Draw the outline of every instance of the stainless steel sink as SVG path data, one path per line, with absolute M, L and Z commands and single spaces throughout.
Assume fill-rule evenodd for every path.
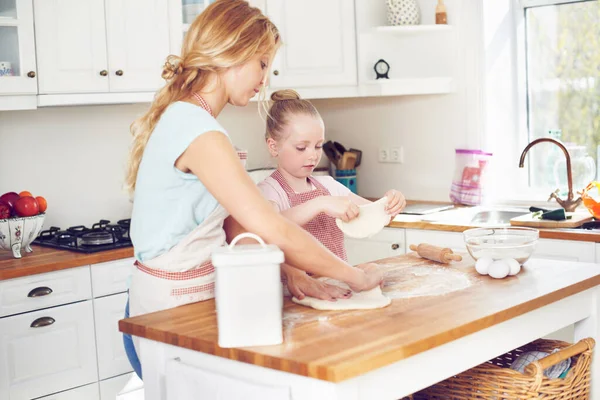
M 526 212 L 520 211 L 493 210 L 492 210 L 487 211 L 481 211 L 474 215 L 470 222 L 471 225 L 487 224 L 510 224 L 510 219 L 526 214 Z

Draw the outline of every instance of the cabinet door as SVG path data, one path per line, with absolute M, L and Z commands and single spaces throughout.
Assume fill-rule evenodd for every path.
M 35 0 L 35 33 L 39 78 L 39 94 L 62 93 L 90 93 L 107 92 L 109 87 L 104 10 L 104 0 Z
M 131 372 L 132 368 L 129 362 L 124 349 L 122 334 L 118 329 L 118 320 L 123 319 L 127 298 L 127 294 L 124 293 L 116 295 L 108 296 L 94 299 L 94 308 L 96 332 L 96 343 L 97 349 L 99 378 L 102 380 L 126 373 Z
M 270 79 L 270 88 L 295 88 L 299 87 L 357 85 L 356 58 L 356 42 L 354 12 L 354 0 L 266 0 L 267 14 L 280 30 L 283 44 L 273 63 Z
M 94 334 L 94 326 L 92 300 L 28 313 L 0 319 L 0 393 L 3 399 L 18 400 L 26 400 L 97 382 L 97 367 Z
M 595 262 L 595 243 L 589 242 L 583 242 L 562 240 L 546 239 L 540 239 L 532 256 L 532 258 L 540 258 L 570 261 L 591 262 Z
M 0 1 L 0 62 L 10 62 L 10 70 L 6 64 L 0 68 L 3 72 L 0 78 L 0 95 L 9 94 L 37 94 L 37 82 L 34 37 L 32 0 L 14 0 L 10 1 Z
M 345 237 L 345 241 L 348 258 L 348 262 L 353 265 L 374 261 L 385 258 L 403 254 L 405 253 L 404 229 L 392 228 L 385 228 L 380 233 L 370 238 L 358 239 Z
M 100 381 L 99 383 L 100 389 L 100 400 L 113 400 L 117 399 L 117 395 L 123 390 L 129 381 L 133 374 L 129 373 L 112 378 Z
M 161 71 L 169 52 L 169 25 L 168 0 L 106 0 L 106 19 L 110 83 L 110 92 L 155 91 L 165 83 L 161 76 Z

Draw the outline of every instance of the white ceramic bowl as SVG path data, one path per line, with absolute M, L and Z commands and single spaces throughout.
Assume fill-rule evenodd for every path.
M 0 249 L 12 251 L 14 258 L 21 258 L 21 249 L 24 248 L 26 252 L 32 252 L 30 245 L 38 235 L 42 228 L 45 217 L 43 213 L 35 216 L 27 217 L 18 217 L 7 219 L 0 219 Z
M 495 260 L 507 258 L 511 258 L 515 259 L 521 264 L 525 263 L 533 253 L 539 237 L 539 232 L 537 229 L 521 227 L 507 227 L 505 228 L 480 228 L 470 229 L 463 232 L 465 243 L 468 251 L 472 257 L 476 260 L 483 257 L 489 257 Z

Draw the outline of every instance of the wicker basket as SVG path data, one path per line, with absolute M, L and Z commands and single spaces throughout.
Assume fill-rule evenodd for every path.
M 414 400 L 434 399 L 455 400 L 493 399 L 498 400 L 528 399 L 563 400 L 579 400 L 588 399 L 590 395 L 590 370 L 592 351 L 596 341 L 588 337 L 573 345 L 565 342 L 541 339 L 511 351 L 503 355 L 432 386 L 412 395 Z M 523 352 L 535 350 L 551 353 L 555 348 L 561 350 L 531 364 L 526 367 L 525 375 L 509 368 L 513 361 Z M 549 379 L 542 374 L 548 367 L 573 356 L 570 370 L 564 379 Z

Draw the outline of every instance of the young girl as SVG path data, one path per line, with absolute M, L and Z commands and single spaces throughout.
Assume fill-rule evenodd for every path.
M 375 265 L 369 264 L 354 268 L 334 256 L 303 230 L 277 213 L 263 197 L 246 172 L 225 130 L 216 119 L 226 105 L 245 106 L 262 89 L 269 65 L 280 42 L 278 29 L 257 9 L 240 0 L 217 0 L 195 19 L 185 37 L 181 56 L 169 56 L 162 75 L 168 81 L 157 94 L 148 112 L 133 123 L 131 129 L 134 139 L 130 154 L 126 183 L 134 194 L 131 233 L 136 261 L 132 277 L 126 314 L 130 311 L 132 316 L 153 312 L 213 298 L 215 274 L 211 261 L 211 250 L 226 244 L 225 220 L 231 214 L 243 228 L 282 248 L 287 261 L 300 269 L 344 281 L 352 288 L 359 291 L 371 289 L 382 282 L 382 274 Z M 141 368 L 130 335 L 124 337 L 127 354 L 137 374 L 141 377 Z
M 278 211 L 292 221 L 303 227 L 342 260 L 347 261 L 343 234 L 335 223 L 336 217 L 348 222 L 358 216 L 360 205 L 371 202 L 353 193 L 347 188 L 329 176 L 312 176 L 313 169 L 318 165 L 322 155 L 322 147 L 324 140 L 324 126 L 323 121 L 317 110 L 309 101 L 301 99 L 294 90 L 281 90 L 272 94 L 271 98 L 273 102 L 267 117 L 266 140 L 270 154 L 277 159 L 277 170 L 258 185 L 264 195 L 275 207 Z M 398 214 L 406 205 L 404 196 L 396 190 L 389 190 L 386 195 L 388 199 L 387 212 L 392 217 Z

